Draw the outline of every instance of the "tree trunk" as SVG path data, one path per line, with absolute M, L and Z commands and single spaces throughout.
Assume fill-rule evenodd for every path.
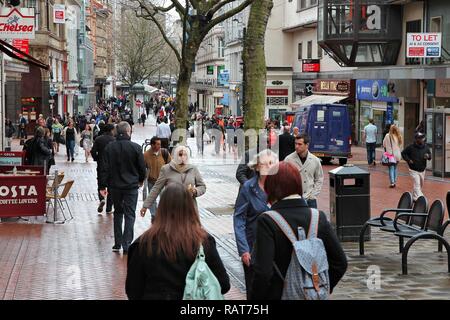
M 265 97 L 266 77 L 266 67 L 265 52 L 264 48 L 266 28 L 273 4 L 273 0 L 259 0 L 252 3 L 244 43 L 243 55 L 244 71 L 244 84 L 243 84 L 245 96 L 243 103 L 245 128 L 258 130 L 264 128 Z

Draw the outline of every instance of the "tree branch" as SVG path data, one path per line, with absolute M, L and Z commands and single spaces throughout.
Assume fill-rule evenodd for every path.
M 208 10 L 207 15 L 214 16 L 215 13 L 221 9 L 219 8 L 221 8 L 227 4 L 237 1 L 235 0 L 223 0 L 225 1 L 220 1 L 214 5 L 211 9 Z
M 254 2 L 254 0 L 246 0 L 243 2 L 238 6 L 215 18 L 209 22 L 204 30 L 203 29 L 202 37 L 205 37 L 212 28 L 222 22 L 235 15 L 243 10 Z M 223 3 L 230 0 L 226 0 L 222 2 L 217 5 L 219 5 Z
M 181 63 L 182 59 L 179 52 L 173 44 L 168 38 L 163 28 L 160 23 L 156 18 L 155 15 L 157 13 L 151 13 L 148 8 L 145 6 L 142 8 L 146 10 L 144 11 L 147 11 L 147 15 L 139 15 L 137 11 L 135 11 L 136 17 L 141 17 L 145 19 L 150 20 L 155 23 L 155 24 L 159 30 L 162 36 L 166 42 L 168 44 L 175 54 L 179 62 Z M 137 0 L 140 2 L 141 4 L 141 0 Z

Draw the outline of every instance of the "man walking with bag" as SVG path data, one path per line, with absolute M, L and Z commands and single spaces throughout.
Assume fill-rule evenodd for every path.
M 117 140 L 108 144 L 105 149 L 100 174 L 99 188 L 103 197 L 106 197 L 109 191 L 112 195 L 115 210 L 114 215 L 114 232 L 115 244 L 112 251 L 117 252 L 123 247 L 123 254 L 128 254 L 128 249 L 132 242 L 134 237 L 134 230 L 135 214 L 138 197 L 138 188 L 143 185 L 146 172 L 144 159 L 141 146 L 131 141 L 131 127 L 128 122 L 122 121 L 117 126 Z M 122 231 L 122 225 L 125 217 L 125 224 L 124 231 Z
M 409 167 L 409 171 L 414 183 L 413 192 L 413 198 L 415 202 L 419 197 L 423 195 L 422 188 L 424 183 L 427 160 L 431 160 L 431 152 L 429 148 L 425 143 L 425 135 L 419 132 L 415 136 L 415 143 L 410 145 L 402 151 L 402 157 L 407 163 Z

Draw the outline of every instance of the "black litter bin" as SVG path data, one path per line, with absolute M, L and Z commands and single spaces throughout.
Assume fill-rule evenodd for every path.
M 370 217 L 370 173 L 358 167 L 351 165 L 346 165 L 329 171 L 330 195 L 330 214 L 331 222 L 335 230 L 340 241 L 359 242 L 359 234 L 363 225 Z M 370 229 L 368 228 L 365 236 L 365 240 L 370 240 Z

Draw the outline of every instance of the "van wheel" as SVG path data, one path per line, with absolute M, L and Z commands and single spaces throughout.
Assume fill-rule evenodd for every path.
M 343 165 L 347 164 L 347 160 L 349 159 L 346 158 L 339 158 L 339 165 L 341 166 L 345 166 Z
M 322 164 L 327 165 L 331 163 L 332 158 L 330 157 L 322 157 L 321 160 L 322 160 Z

